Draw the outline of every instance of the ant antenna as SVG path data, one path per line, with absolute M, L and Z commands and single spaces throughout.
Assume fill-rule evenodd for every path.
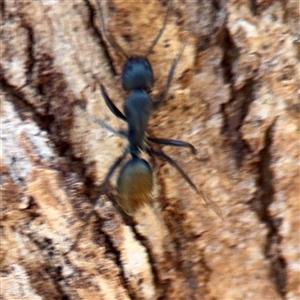
M 178 58 L 175 58 L 171 66 L 167 80 L 167 83 L 164 89 L 160 95 L 159 95 L 157 100 L 155 101 L 154 102 L 154 107 L 156 108 L 160 105 L 161 105 L 164 100 L 165 100 L 171 85 L 172 80 L 174 75 L 175 69 L 178 63 L 185 48 L 186 44 L 186 41 L 181 48 L 181 49 L 177 57 Z
M 129 58 L 125 51 L 122 48 L 116 41 L 113 37 L 114 36 L 111 36 L 107 30 L 106 25 L 105 27 L 103 12 L 100 2 L 97 0 L 96 0 L 96 4 L 99 11 L 100 17 L 101 25 L 103 32 L 103 34 L 112 47 L 116 48 L 128 61 Z
M 100 17 L 101 26 L 103 31 L 103 34 L 112 47 L 113 47 L 119 51 L 128 61 L 129 57 L 123 49 L 117 42 L 113 37 L 107 30 L 106 26 L 105 25 L 103 11 L 100 3 L 99 0 L 96 0 L 96 4 L 99 11 Z M 174 0 L 169 0 L 167 10 L 164 19 L 163 24 L 157 35 L 153 41 L 145 56 L 146 57 L 150 54 L 160 38 L 165 28 L 167 21 L 171 5 L 173 1 Z
M 156 44 L 160 38 L 165 28 L 167 21 L 171 5 L 173 0 L 169 0 L 168 3 L 168 5 L 164 20 L 163 25 L 159 31 L 157 35 L 153 41 L 145 56 L 145 57 L 149 57 L 148 56 L 152 51 Z

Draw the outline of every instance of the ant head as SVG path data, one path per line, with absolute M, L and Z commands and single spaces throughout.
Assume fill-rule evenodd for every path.
M 149 203 L 150 201 L 150 194 L 152 189 L 153 181 L 153 173 L 151 168 L 147 161 L 139 158 L 131 158 L 123 167 L 120 172 L 117 182 L 117 194 L 118 192 L 117 200 L 119 205 L 126 213 L 130 215 L 137 211 L 141 207 Z
M 147 91 L 145 92 L 150 92 L 153 86 L 154 82 L 154 76 L 152 68 L 150 63 L 147 58 L 141 57 L 132 57 L 127 60 L 124 66 L 122 76 L 122 86 L 124 90 L 128 91 L 133 90 L 138 88 Z

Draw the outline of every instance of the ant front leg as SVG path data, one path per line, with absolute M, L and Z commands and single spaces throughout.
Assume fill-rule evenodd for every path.
M 117 117 L 127 122 L 127 119 L 125 115 L 117 108 L 109 97 L 103 85 L 102 84 L 100 85 L 101 89 L 101 93 L 104 99 L 106 104 L 113 114 Z

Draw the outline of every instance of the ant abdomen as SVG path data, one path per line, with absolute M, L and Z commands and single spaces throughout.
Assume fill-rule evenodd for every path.
M 122 86 L 124 90 L 129 91 L 136 89 L 142 89 L 148 92 L 151 91 L 154 84 L 154 76 L 152 68 L 150 63 L 146 57 L 136 57 L 130 57 L 126 62 L 123 68 L 122 77 Z
M 149 204 L 151 200 L 150 194 L 152 190 L 153 184 L 153 173 L 151 168 L 147 161 L 139 158 L 133 158 L 125 164 L 121 170 L 117 182 L 117 201 L 119 205 L 124 211 L 127 215 L 132 215 L 142 207 Z

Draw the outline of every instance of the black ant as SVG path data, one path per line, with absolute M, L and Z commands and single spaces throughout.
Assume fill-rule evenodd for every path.
M 129 145 L 124 152 L 113 164 L 110 168 L 99 190 L 99 195 L 105 192 L 108 181 L 116 169 L 124 160 L 129 153 L 132 158 L 122 167 L 117 180 L 117 201 L 119 205 L 126 214 L 132 215 L 143 206 L 149 204 L 153 183 L 153 172 L 148 162 L 140 157 L 142 151 L 146 152 L 151 156 L 156 156 L 166 161 L 177 170 L 194 191 L 201 195 L 205 202 L 220 216 L 221 213 L 217 205 L 207 199 L 202 192 L 198 190 L 194 183 L 175 161 L 163 152 L 152 149 L 148 142 L 180 147 L 188 147 L 194 155 L 197 152 L 192 144 L 183 141 L 151 137 L 147 136 L 146 131 L 150 115 L 152 111 L 165 97 L 169 89 L 175 69 L 184 47 L 178 56 L 173 62 L 168 77 L 166 87 L 160 98 L 157 102 L 153 102 L 149 94 L 154 84 L 154 74 L 150 63 L 147 57 L 151 52 L 161 36 L 166 24 L 172 0 L 169 0 L 167 10 L 162 27 L 152 43 L 145 56 L 128 56 L 121 47 L 107 31 L 104 22 L 103 12 L 100 3 L 96 1 L 100 17 L 103 34 L 107 41 L 126 58 L 126 62 L 123 68 L 122 75 L 122 85 L 124 90 L 130 92 L 129 96 L 125 99 L 124 108 L 124 114 L 116 107 L 108 95 L 103 85 L 101 85 L 101 93 L 108 107 L 115 116 L 128 123 L 128 132 L 122 135 L 128 139 Z M 103 127 L 102 121 L 95 121 Z M 93 211 L 89 214 L 87 220 L 92 215 Z

